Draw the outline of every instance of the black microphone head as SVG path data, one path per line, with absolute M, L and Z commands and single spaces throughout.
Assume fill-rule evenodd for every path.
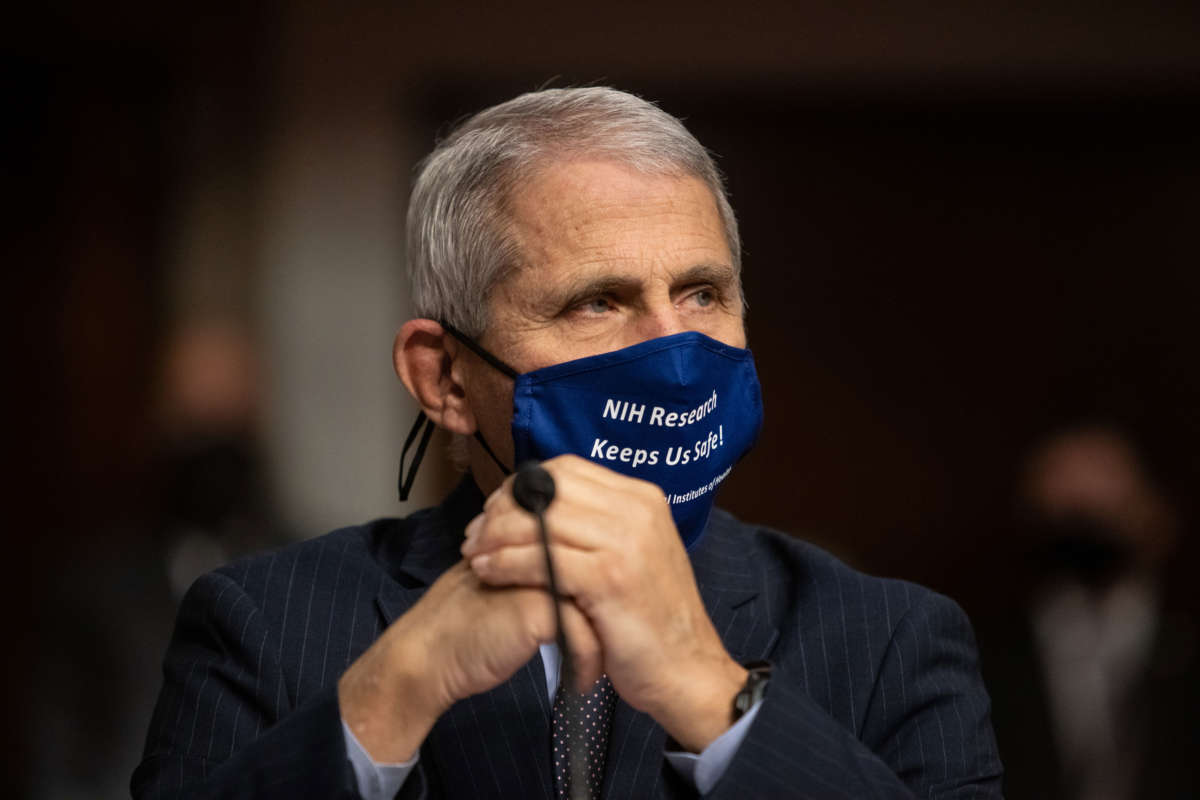
M 535 514 L 540 514 L 549 506 L 555 495 L 555 483 L 550 473 L 534 461 L 529 461 L 519 467 L 514 479 L 512 487 L 513 497 L 521 507 Z

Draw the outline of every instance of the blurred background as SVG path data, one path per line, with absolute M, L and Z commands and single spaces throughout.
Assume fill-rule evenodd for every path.
M 976 623 L 1013 797 L 1184 797 L 1197 740 L 1196 490 L 1200 483 L 1200 348 L 1196 246 L 1200 191 L 1200 4 L 1171 0 L 843 2 L 377 3 L 90 4 L 54 1 L 14 18 L 0 36 L 9 121 L 1 127 L 6 202 L 12 451 L 9 606 L 18 618 L 8 660 L 10 786 L 33 798 L 127 797 L 178 599 L 195 575 L 246 552 L 434 502 L 456 478 L 444 459 L 427 458 L 413 503 L 395 502 L 396 459 L 415 410 L 390 368 L 391 337 L 408 312 L 403 270 L 403 217 L 411 169 L 453 120 L 541 85 L 612 84 L 660 102 L 718 155 L 742 224 L 751 341 L 765 393 L 766 435 L 723 488 L 720 502 L 741 516 L 809 538 L 866 571 L 921 581 L 958 599 Z M 1162 756 L 1158 790 L 1139 777 Z M 1062 700 L 1057 685 L 1089 686 Z

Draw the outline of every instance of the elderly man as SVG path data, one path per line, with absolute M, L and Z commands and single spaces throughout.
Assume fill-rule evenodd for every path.
M 345 530 L 219 570 L 198 581 L 184 603 L 165 665 L 166 680 L 132 790 L 136 796 L 598 797 L 602 796 L 999 797 L 1000 771 L 969 625 L 954 603 L 916 586 L 864 576 L 799 540 L 740 522 L 711 506 L 716 487 L 757 436 L 762 419 L 757 378 L 746 346 L 737 226 L 712 159 L 677 120 L 638 98 L 607 88 L 530 93 L 480 113 L 456 129 L 421 166 L 407 221 L 416 318 L 402 326 L 393 349 L 396 371 L 422 410 L 409 445 L 427 421 L 462 437 L 470 472 L 438 508 Z M 554 485 L 542 524 L 514 499 L 512 468 L 539 459 Z M 563 664 L 541 535 L 545 526 L 569 663 Z

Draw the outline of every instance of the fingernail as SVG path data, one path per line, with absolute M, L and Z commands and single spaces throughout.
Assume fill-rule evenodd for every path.
M 477 538 L 483 523 L 484 516 L 481 514 L 475 517 L 466 527 L 464 531 L 465 539 L 460 549 L 464 555 L 469 555 L 475 548 Z
M 472 559 L 470 563 L 473 570 L 478 571 L 485 571 L 490 564 L 491 558 L 490 554 L 483 554 Z

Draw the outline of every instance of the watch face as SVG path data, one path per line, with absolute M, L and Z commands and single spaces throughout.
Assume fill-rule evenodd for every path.
M 765 694 L 771 671 L 771 665 L 766 662 L 753 662 L 746 666 L 749 672 L 745 683 L 734 699 L 734 720 L 738 719 L 753 707 Z

